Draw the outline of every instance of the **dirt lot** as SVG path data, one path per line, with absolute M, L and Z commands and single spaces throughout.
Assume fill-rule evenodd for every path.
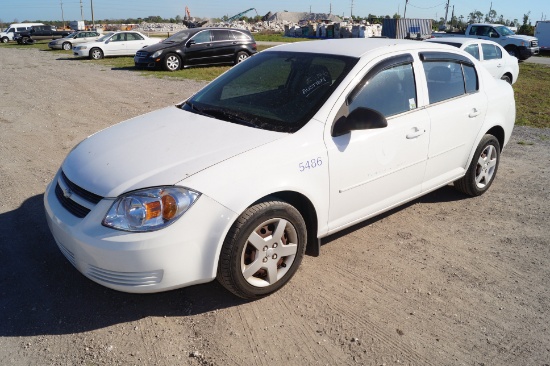
M 497 179 L 488 193 L 478 198 L 469 198 L 447 187 L 324 241 L 320 258 L 306 257 L 296 276 L 284 289 L 266 299 L 247 303 L 233 297 L 215 282 L 160 294 L 130 295 L 100 287 L 77 272 L 58 250 L 46 224 L 42 202 L 44 189 L 72 147 L 87 135 L 128 118 L 180 101 L 200 87 L 201 83 L 147 78 L 126 70 L 115 70 L 66 58 L 58 52 L 0 48 L 0 193 L 0 365 L 270 365 L 274 364 L 297 365 L 550 365 L 550 186 L 550 130 L 516 128 L 502 159 Z

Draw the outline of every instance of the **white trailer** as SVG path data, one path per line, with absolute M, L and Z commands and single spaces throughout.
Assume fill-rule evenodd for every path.
M 536 25 L 535 26 L 534 36 L 538 38 L 538 41 L 540 49 L 544 51 L 550 51 L 550 21 L 537 21 Z

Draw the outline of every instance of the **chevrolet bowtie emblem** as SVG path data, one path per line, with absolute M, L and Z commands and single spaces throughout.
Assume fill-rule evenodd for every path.
M 63 193 L 64 197 L 68 199 L 69 198 L 72 196 L 73 192 L 68 188 L 64 189 L 63 188 Z

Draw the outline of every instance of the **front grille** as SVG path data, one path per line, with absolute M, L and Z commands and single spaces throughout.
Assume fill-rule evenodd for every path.
M 163 270 L 150 271 L 146 272 L 122 272 L 106 270 L 92 265 L 90 265 L 86 275 L 99 281 L 122 286 L 149 286 L 157 284 L 161 282 L 163 277 Z
M 69 180 L 63 172 L 62 172 L 55 188 L 55 193 L 58 200 L 65 209 L 78 218 L 83 218 L 90 212 L 90 208 L 84 206 L 71 198 L 71 197 L 76 196 L 95 205 L 101 201 L 104 198 L 80 187 Z M 61 187 L 60 182 L 66 187 L 66 191 Z
M 78 186 L 69 180 L 64 173 L 65 172 L 61 172 L 62 179 L 72 192 L 92 203 L 95 204 L 99 203 L 99 202 L 104 198 L 100 196 L 86 190 Z
M 144 51 L 138 51 L 136 54 L 137 57 L 146 57 L 148 56 L 148 52 Z
M 538 40 L 534 40 L 532 41 L 531 42 L 531 47 L 538 47 Z

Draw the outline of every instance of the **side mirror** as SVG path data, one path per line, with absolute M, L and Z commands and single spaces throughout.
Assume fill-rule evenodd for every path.
M 354 130 L 361 130 L 383 128 L 387 127 L 387 120 L 381 113 L 372 109 L 360 107 L 352 111 L 347 117 L 345 116 L 340 117 L 333 125 L 331 135 L 334 137 L 340 136 L 348 133 Z
M 197 43 L 196 42 L 195 40 L 189 40 L 186 45 L 187 48 L 188 46 L 188 48 Z
M 497 33 L 491 33 L 490 37 L 493 38 L 499 38 L 499 34 Z

